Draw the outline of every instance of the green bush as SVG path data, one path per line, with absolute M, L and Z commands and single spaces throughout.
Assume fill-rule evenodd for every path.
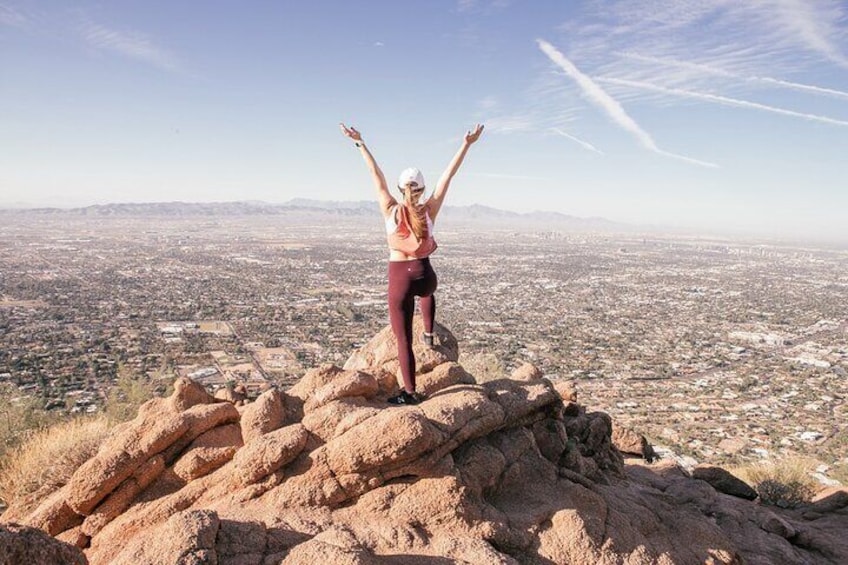
M 766 479 L 756 485 L 755 489 L 762 503 L 777 506 L 783 508 L 793 508 L 804 503 L 809 502 L 815 492 L 810 484 L 796 480 L 782 481 Z

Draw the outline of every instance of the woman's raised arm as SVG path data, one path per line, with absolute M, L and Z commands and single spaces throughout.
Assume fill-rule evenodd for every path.
M 461 165 L 470 146 L 478 140 L 484 128 L 482 124 L 477 124 L 473 130 L 466 132 L 461 146 L 444 172 L 439 180 L 433 195 L 429 200 L 429 211 L 431 219 L 434 221 L 444 201 L 445 196 L 452 180 Z
M 377 197 L 381 212 L 385 218 L 390 213 L 391 209 L 398 202 L 391 195 L 388 189 L 385 177 L 383 173 L 365 144 L 359 131 L 352 127 L 348 128 L 342 123 L 340 123 L 342 133 L 347 137 L 353 140 L 355 144 L 359 149 L 369 168 L 377 193 Z

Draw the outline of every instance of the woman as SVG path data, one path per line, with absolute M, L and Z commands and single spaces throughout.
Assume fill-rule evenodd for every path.
M 424 326 L 423 343 L 433 346 L 433 330 L 436 304 L 434 295 L 437 285 L 437 279 L 428 257 L 437 247 L 433 234 L 433 227 L 452 179 L 461 165 L 470 146 L 479 139 L 484 127 L 478 123 L 474 130 L 466 133 L 462 145 L 441 177 L 432 196 L 423 203 L 419 202 L 425 191 L 424 177 L 419 170 L 412 168 L 404 170 L 399 177 L 398 186 L 403 197 L 401 205 L 390 193 L 384 175 L 356 129 L 340 124 L 343 134 L 354 141 L 369 168 L 377 193 L 378 202 L 385 221 L 390 252 L 388 276 L 388 299 L 390 323 L 397 341 L 398 355 L 404 386 L 399 395 L 389 398 L 388 402 L 401 405 L 419 403 L 419 398 L 415 393 L 415 361 L 412 344 L 412 327 L 415 296 L 419 296 Z

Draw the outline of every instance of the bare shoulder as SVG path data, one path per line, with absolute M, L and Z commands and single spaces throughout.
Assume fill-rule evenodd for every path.
M 442 202 L 439 200 L 431 197 L 425 204 L 425 210 L 429 217 L 434 223 L 436 218 L 440 210 Z
M 389 197 L 389 198 L 382 202 L 381 203 L 381 212 L 383 216 L 384 220 L 388 220 L 390 216 L 394 216 L 398 203 L 393 197 Z

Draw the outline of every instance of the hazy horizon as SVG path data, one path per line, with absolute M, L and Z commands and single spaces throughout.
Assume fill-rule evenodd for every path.
M 783 233 L 764 230 L 721 228 L 706 226 L 682 225 L 618 221 L 602 216 L 579 216 L 558 211 L 539 209 L 524 211 L 518 211 L 495 207 L 485 203 L 473 202 L 465 204 L 447 204 L 445 210 L 459 210 L 470 207 L 480 206 L 497 211 L 529 216 L 549 213 L 560 214 L 565 218 L 572 218 L 579 221 L 609 223 L 613 226 L 597 226 L 593 229 L 601 233 L 607 232 L 611 234 L 621 230 L 656 235 L 714 238 L 718 240 L 725 239 L 741 243 L 759 241 L 765 244 L 786 245 L 807 245 L 842 248 L 848 247 L 848 235 L 840 231 L 830 236 L 823 234 L 813 235 L 806 233 Z M 46 204 L 42 206 L 35 206 L 24 203 L 5 205 L 0 202 L 0 211 L 24 211 L 55 210 L 66 212 L 99 206 L 166 205 L 170 204 L 201 205 L 253 204 L 272 206 L 284 206 L 299 200 L 309 201 L 318 203 L 347 205 L 372 203 L 371 199 L 346 200 L 312 199 L 307 197 L 295 197 L 284 201 L 244 200 L 190 201 L 185 200 L 151 201 L 98 202 L 87 204 L 61 206 Z M 539 226 L 541 231 L 569 231 L 564 225 Z M 376 202 L 373 202 L 375 218 L 379 213 Z
M 228 8 L 170 4 L 113 5 L 84 1 L 71 6 L 55 0 L 0 0 L 0 105 L 6 109 L 0 141 L 5 159 L 0 170 L 0 208 L 19 205 L 73 207 L 114 202 L 211 201 L 366 200 L 374 190 L 359 154 L 337 130 L 340 121 L 359 128 L 391 183 L 401 168 L 419 166 L 432 186 L 456 150 L 463 132 L 481 121 L 487 128 L 453 183 L 448 205 L 477 204 L 516 212 L 549 211 L 639 225 L 847 241 L 844 149 L 848 143 L 848 6 L 836 0 L 757 0 L 695 4 L 685 1 L 536 2 L 529 6 L 508 0 L 454 0 L 415 5 L 329 3 L 286 6 L 252 2 Z

